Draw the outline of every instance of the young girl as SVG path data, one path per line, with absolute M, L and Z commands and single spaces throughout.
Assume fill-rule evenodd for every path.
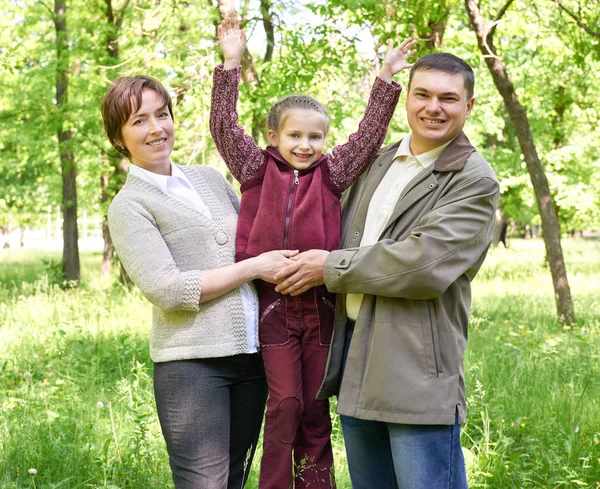
M 348 143 L 334 148 L 331 156 L 323 153 L 324 141 L 328 131 L 327 111 L 319 102 L 308 96 L 294 95 L 283 98 L 272 107 L 268 115 L 268 137 L 270 146 L 263 150 L 238 126 L 236 109 L 240 71 L 240 61 L 246 45 L 246 38 L 237 21 L 224 20 L 217 31 L 225 62 L 215 68 L 210 121 L 211 132 L 218 149 L 234 177 L 241 183 L 242 198 L 236 238 L 236 260 L 247 259 L 268 250 L 289 249 L 304 251 L 311 249 L 333 250 L 339 248 L 341 229 L 341 195 L 368 166 L 383 142 L 402 88 L 392 80 L 393 75 L 410 66 L 405 60 L 416 52 L 412 49 L 416 43 L 409 38 L 394 50 L 390 44 L 379 75 L 374 84 L 365 114 L 357 132 L 351 135 Z M 317 400 L 315 396 L 323 376 L 332 331 L 335 298 L 323 285 L 295 297 L 279 295 L 272 284 L 256 281 L 259 298 L 259 336 L 269 389 L 266 415 L 259 487 L 263 489 L 312 488 L 335 488 L 332 466 L 333 460 L 330 437 L 331 425 L 328 400 Z

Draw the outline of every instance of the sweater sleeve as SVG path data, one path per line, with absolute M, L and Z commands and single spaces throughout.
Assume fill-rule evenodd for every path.
M 202 274 L 200 270 L 183 271 L 178 268 L 165 241 L 158 228 L 151 213 L 138 202 L 132 199 L 120 199 L 118 195 L 109 208 L 108 217 L 110 233 L 118 255 L 131 279 L 149 301 L 158 308 L 169 311 L 198 311 L 202 287 Z
M 333 155 L 327 163 L 332 180 L 342 192 L 350 186 L 366 169 L 373 160 L 385 139 L 388 127 L 398 102 L 402 87 L 395 82 L 388 83 L 378 77 L 373 85 L 366 109 L 357 131 L 350 136 L 348 142 L 333 149 Z
M 252 137 L 245 134 L 243 128 L 237 123 L 238 117 L 236 109 L 241 68 L 226 70 L 220 65 L 215 68 L 213 76 L 213 82 L 210 117 L 210 131 L 217 148 L 233 176 L 242 184 L 253 177 L 265 161 L 263 150 L 256 145 Z

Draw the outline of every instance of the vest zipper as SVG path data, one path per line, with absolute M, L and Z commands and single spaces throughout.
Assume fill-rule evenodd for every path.
M 294 178 L 290 187 L 290 191 L 289 191 L 284 222 L 284 230 L 283 249 L 289 249 L 289 229 L 291 222 L 293 198 L 297 187 L 299 184 L 299 171 L 295 169 L 293 170 Z

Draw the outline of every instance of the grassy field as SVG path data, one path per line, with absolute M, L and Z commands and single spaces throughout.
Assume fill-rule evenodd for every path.
M 155 413 L 147 339 L 152 310 L 136 289 L 131 290 L 99 278 L 100 254 L 83 254 L 83 283 L 79 289 L 63 290 L 52 283 L 59 255 L 27 250 L 0 250 L 0 488 L 142 488 L 171 487 L 167 457 Z M 473 286 L 474 300 L 466 366 L 469 412 L 463 435 L 471 488 L 600 488 L 600 241 L 573 239 L 564 241 L 570 282 L 579 324 L 566 328 L 557 324 L 549 270 L 545 267 L 542 241 L 512 240 L 510 249 L 493 249 Z M 336 419 L 333 436 L 339 489 L 350 488 L 341 433 Z M 248 487 L 255 488 L 258 474 L 256 459 Z

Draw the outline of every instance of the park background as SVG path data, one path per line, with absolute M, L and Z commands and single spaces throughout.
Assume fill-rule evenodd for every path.
M 493 166 L 502 187 L 498 225 L 508 222 L 508 247 L 494 246 L 473 286 L 474 299 L 466 364 L 469 420 L 462 431 L 471 488 L 600 488 L 600 240 L 600 121 L 598 71 L 600 64 L 600 2 L 596 0 L 418 0 L 374 1 L 202 0 L 3 0 L 0 21 L 0 227 L 2 231 L 0 257 L 0 488 L 135 488 L 170 487 L 168 462 L 155 414 L 147 343 L 151 307 L 120 270 L 105 223 L 106 207 L 124 181 L 128 164 L 111 148 L 103 134 L 99 106 L 109 82 L 120 75 L 147 73 L 163 81 L 173 95 L 176 130 L 175 163 L 212 165 L 228 176 L 208 132 L 211 74 L 221 57 L 216 44 L 216 25 L 235 10 L 251 40 L 244 61 L 239 109 L 241 124 L 264 145 L 265 117 L 270 105 L 283 94 L 302 92 L 318 97 L 330 111 L 329 148 L 344 141 L 359 121 L 388 39 L 399 41 L 409 35 L 419 40 L 419 55 L 443 49 L 463 57 L 476 69 L 475 107 L 464 131 Z M 333 436 L 339 488 L 349 488 L 342 438 L 336 418 Z M 402 96 L 386 140 L 388 144 L 407 132 Z M 256 487 L 257 467 L 255 462 L 248 487 Z M 406 85 L 407 72 L 396 78 Z

